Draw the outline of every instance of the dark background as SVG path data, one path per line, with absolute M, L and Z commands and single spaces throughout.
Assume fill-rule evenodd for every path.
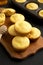
M 26 59 L 23 59 L 23 60 L 13 59 L 10 56 L 7 52 L 4 47 L 1 45 L 1 43 L 0 43 L 0 65 L 43 65 L 43 49 L 39 50 L 35 55 L 31 55 L 30 57 L 28 57 Z M 43 23 L 43 21 L 41 21 L 37 19 L 36 21 L 35 18 L 31 18 L 32 17 L 24 12 L 23 12 L 23 10 L 21 10 L 15 6 L 11 1 L 11 0 L 9 0 L 9 3 L 6 5 L 5 6 L 2 6 L 2 7 L 10 7 L 16 9 L 18 13 L 18 12 L 21 13 L 25 15 L 27 21 L 29 21 L 32 25 L 40 29 L 42 33 L 42 36 L 43 36 L 43 24 L 42 23 Z M 1 7 L 1 6 L 0 7 Z M 37 23 L 36 23 L 37 22 Z M 40 23 L 40 24 L 39 23 Z

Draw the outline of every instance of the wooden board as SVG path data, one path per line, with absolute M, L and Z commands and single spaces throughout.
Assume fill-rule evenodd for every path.
M 43 48 L 43 37 L 41 35 L 40 38 L 38 40 L 31 42 L 30 46 L 24 51 L 22 52 L 16 52 L 12 46 L 11 43 L 13 37 L 11 36 L 6 32 L 5 36 L 4 34 L 1 40 L 1 43 L 10 55 L 12 58 L 24 59 L 25 58 L 28 56 L 32 55 L 30 54 L 35 54 L 39 49 Z M 10 21 L 9 17 L 7 17 L 5 23 L 5 24 L 8 28 L 12 23 Z M 0 10 L 1 12 L 1 8 Z

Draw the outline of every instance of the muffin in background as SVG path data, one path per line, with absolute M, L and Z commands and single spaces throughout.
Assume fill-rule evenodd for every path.
M 8 0 L 0 0 L 0 6 L 6 5 L 8 2 Z

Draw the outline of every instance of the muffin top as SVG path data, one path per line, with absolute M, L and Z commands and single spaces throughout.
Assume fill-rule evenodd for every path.
M 38 9 L 38 4 L 37 4 L 33 2 L 26 4 L 26 8 L 31 10 L 35 10 Z
M 38 14 L 39 14 L 39 16 L 43 18 L 43 10 L 40 10 Z
M 14 0 L 19 3 L 23 3 L 27 1 L 25 0 Z
M 26 48 L 30 45 L 30 40 L 26 37 L 17 36 L 12 39 L 12 44 L 13 48 L 20 50 L 22 50 Z M 25 40 L 25 41 L 24 42 L 24 40 Z

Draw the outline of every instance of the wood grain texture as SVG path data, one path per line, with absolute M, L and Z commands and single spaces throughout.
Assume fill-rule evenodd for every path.
M 12 46 L 11 42 L 13 37 L 14 36 L 10 36 L 7 31 L 6 34 L 4 34 L 1 40 L 1 43 L 7 51 L 12 58 L 24 59 L 25 58 L 28 56 L 32 55 L 30 54 L 35 54 L 39 49 L 43 48 L 43 37 L 41 35 L 40 38 L 32 42 L 31 43 L 29 47 L 24 51 L 20 52 L 16 52 Z M 10 21 L 9 17 L 6 17 L 5 25 L 8 27 L 12 24 Z M 0 9 L 0 13 L 1 11 L 3 9 Z

